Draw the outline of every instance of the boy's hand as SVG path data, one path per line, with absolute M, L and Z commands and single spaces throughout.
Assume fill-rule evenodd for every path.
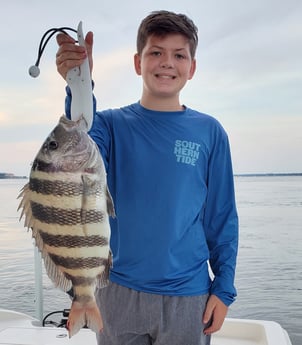
M 208 328 L 204 329 L 204 334 L 209 335 L 217 331 L 221 328 L 225 318 L 227 314 L 228 308 L 217 296 L 213 295 L 211 295 L 208 300 L 204 314 L 203 319 L 203 323 L 206 324 L 210 321 L 211 321 L 211 323 Z
M 86 48 L 75 44 L 75 40 L 71 37 L 63 33 L 58 34 L 56 38 L 58 43 L 59 47 L 58 51 L 56 55 L 56 61 L 57 69 L 61 76 L 66 80 L 66 75 L 69 70 L 73 68 L 81 65 L 86 57 L 88 56 L 90 69 L 90 72 L 92 72 L 93 64 L 92 54 L 93 42 L 93 32 L 88 32 L 85 38 Z

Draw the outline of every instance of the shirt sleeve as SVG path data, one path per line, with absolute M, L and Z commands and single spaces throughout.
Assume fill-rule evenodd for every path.
M 235 201 L 234 183 L 229 142 L 226 134 L 221 127 L 216 136 L 214 147 L 210 155 L 208 174 L 208 190 L 207 199 L 204 216 L 204 226 L 210 255 L 209 262 L 214 278 L 211 286 L 210 293 L 215 295 L 222 300 L 224 304 L 229 305 L 234 301 L 237 294 L 234 284 L 236 261 L 238 246 L 238 219 Z

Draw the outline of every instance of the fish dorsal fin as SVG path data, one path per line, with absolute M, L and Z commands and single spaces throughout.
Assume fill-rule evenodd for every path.
M 110 268 L 112 268 L 113 264 L 113 259 L 111 249 L 109 252 L 108 259 L 106 262 L 105 267 L 103 271 L 100 275 L 97 276 L 96 284 L 97 288 L 102 288 L 106 287 L 109 283 L 109 276 Z
M 45 249 L 44 243 L 42 237 L 40 236 L 40 232 L 34 217 L 33 217 L 30 200 L 30 189 L 28 182 L 21 191 L 19 198 L 22 198 L 18 210 L 22 208 L 21 219 L 24 214 L 25 218 L 25 224 L 24 224 L 27 228 L 32 230 L 32 237 L 34 238 L 36 246 L 39 250 L 44 261 L 44 265 L 47 273 L 49 277 L 56 286 L 60 288 L 64 291 L 67 291 L 71 289 L 72 285 L 71 281 L 67 279 L 51 259 Z
M 39 230 L 32 228 L 32 235 L 40 252 L 43 259 L 46 272 L 48 276 L 54 284 L 56 286 L 66 292 L 72 288 L 72 284 L 71 281 L 66 278 L 64 274 L 52 260 L 49 256 L 47 252 L 44 248 L 44 243 L 39 233 Z

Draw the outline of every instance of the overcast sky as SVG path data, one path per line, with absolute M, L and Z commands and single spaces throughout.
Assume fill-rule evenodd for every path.
M 94 68 L 95 92 L 98 102 L 98 109 L 121 106 L 138 101 L 141 94 L 141 79 L 134 73 L 133 64 L 137 28 L 141 20 L 153 10 L 165 9 L 187 14 L 199 28 L 199 45 L 197 55 L 198 68 L 193 80 L 189 81 L 181 97 L 182 103 L 199 111 L 211 114 L 220 121 L 228 133 L 231 145 L 234 173 L 302 172 L 302 0 L 197 0 L 107 1 L 97 0 L 75 1 L 54 0 L 50 1 L 18 0 L 3 1 L 6 5 L 1 6 L 0 19 L 1 68 L 0 89 L 0 172 L 10 172 L 20 175 L 28 175 L 31 163 L 41 145 L 64 111 L 65 82 L 56 71 L 55 58 L 57 47 L 55 39 L 51 40 L 45 51 L 40 64 L 41 74 L 36 80 L 28 76 L 28 67 L 36 62 L 39 42 L 45 31 L 52 27 L 69 26 L 76 28 L 79 21 L 83 20 L 83 31 L 94 31 Z

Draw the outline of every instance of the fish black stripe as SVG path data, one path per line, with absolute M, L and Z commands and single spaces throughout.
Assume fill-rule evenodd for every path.
M 104 246 L 108 245 L 108 239 L 105 237 L 97 235 L 85 236 L 60 235 L 54 235 L 41 231 L 39 231 L 40 236 L 41 236 L 44 243 L 50 246 L 55 247 L 65 247 L 69 248 L 86 247 L 100 246 Z
M 88 303 L 93 300 L 93 296 L 89 295 L 79 295 L 75 294 L 74 298 L 73 296 L 73 301 L 76 301 L 82 304 L 83 305 L 87 303 Z
M 93 210 L 75 209 L 65 209 L 47 206 L 44 206 L 38 203 L 31 202 L 31 207 L 33 216 L 40 221 L 44 223 L 51 224 L 66 225 L 89 224 L 101 222 L 104 220 L 104 212 L 100 211 Z
M 96 278 L 94 276 L 93 278 L 91 277 L 73 276 L 67 273 L 64 274 L 67 279 L 71 281 L 73 286 L 89 286 L 95 283 Z
M 92 257 L 84 258 L 86 257 L 81 258 L 65 257 L 53 254 L 50 253 L 49 255 L 52 260 L 56 265 L 61 266 L 67 269 L 87 269 L 96 268 L 101 266 L 105 266 L 108 260 L 103 258 L 97 257 Z
M 51 163 L 48 163 L 44 161 L 37 159 L 35 159 L 33 163 L 32 168 L 31 170 L 34 171 L 50 172 L 55 172 L 62 171 L 62 169 L 58 166 L 55 165 Z
M 31 178 L 29 182 L 30 187 L 30 191 L 31 190 L 38 193 L 46 195 L 65 196 L 77 196 L 83 194 L 83 188 L 82 184 L 71 182 L 66 182 L 58 180 L 53 181 L 45 180 L 41 180 L 37 178 Z M 95 193 L 95 191 L 92 192 Z
M 97 184 L 93 187 L 84 189 L 84 185 L 81 183 L 69 182 L 57 180 L 52 181 L 43 179 L 35 178 L 31 178 L 29 182 L 30 190 L 44 195 L 65 196 L 71 196 L 69 197 L 78 196 L 84 194 L 87 196 L 92 195 L 102 195 L 101 184 Z

